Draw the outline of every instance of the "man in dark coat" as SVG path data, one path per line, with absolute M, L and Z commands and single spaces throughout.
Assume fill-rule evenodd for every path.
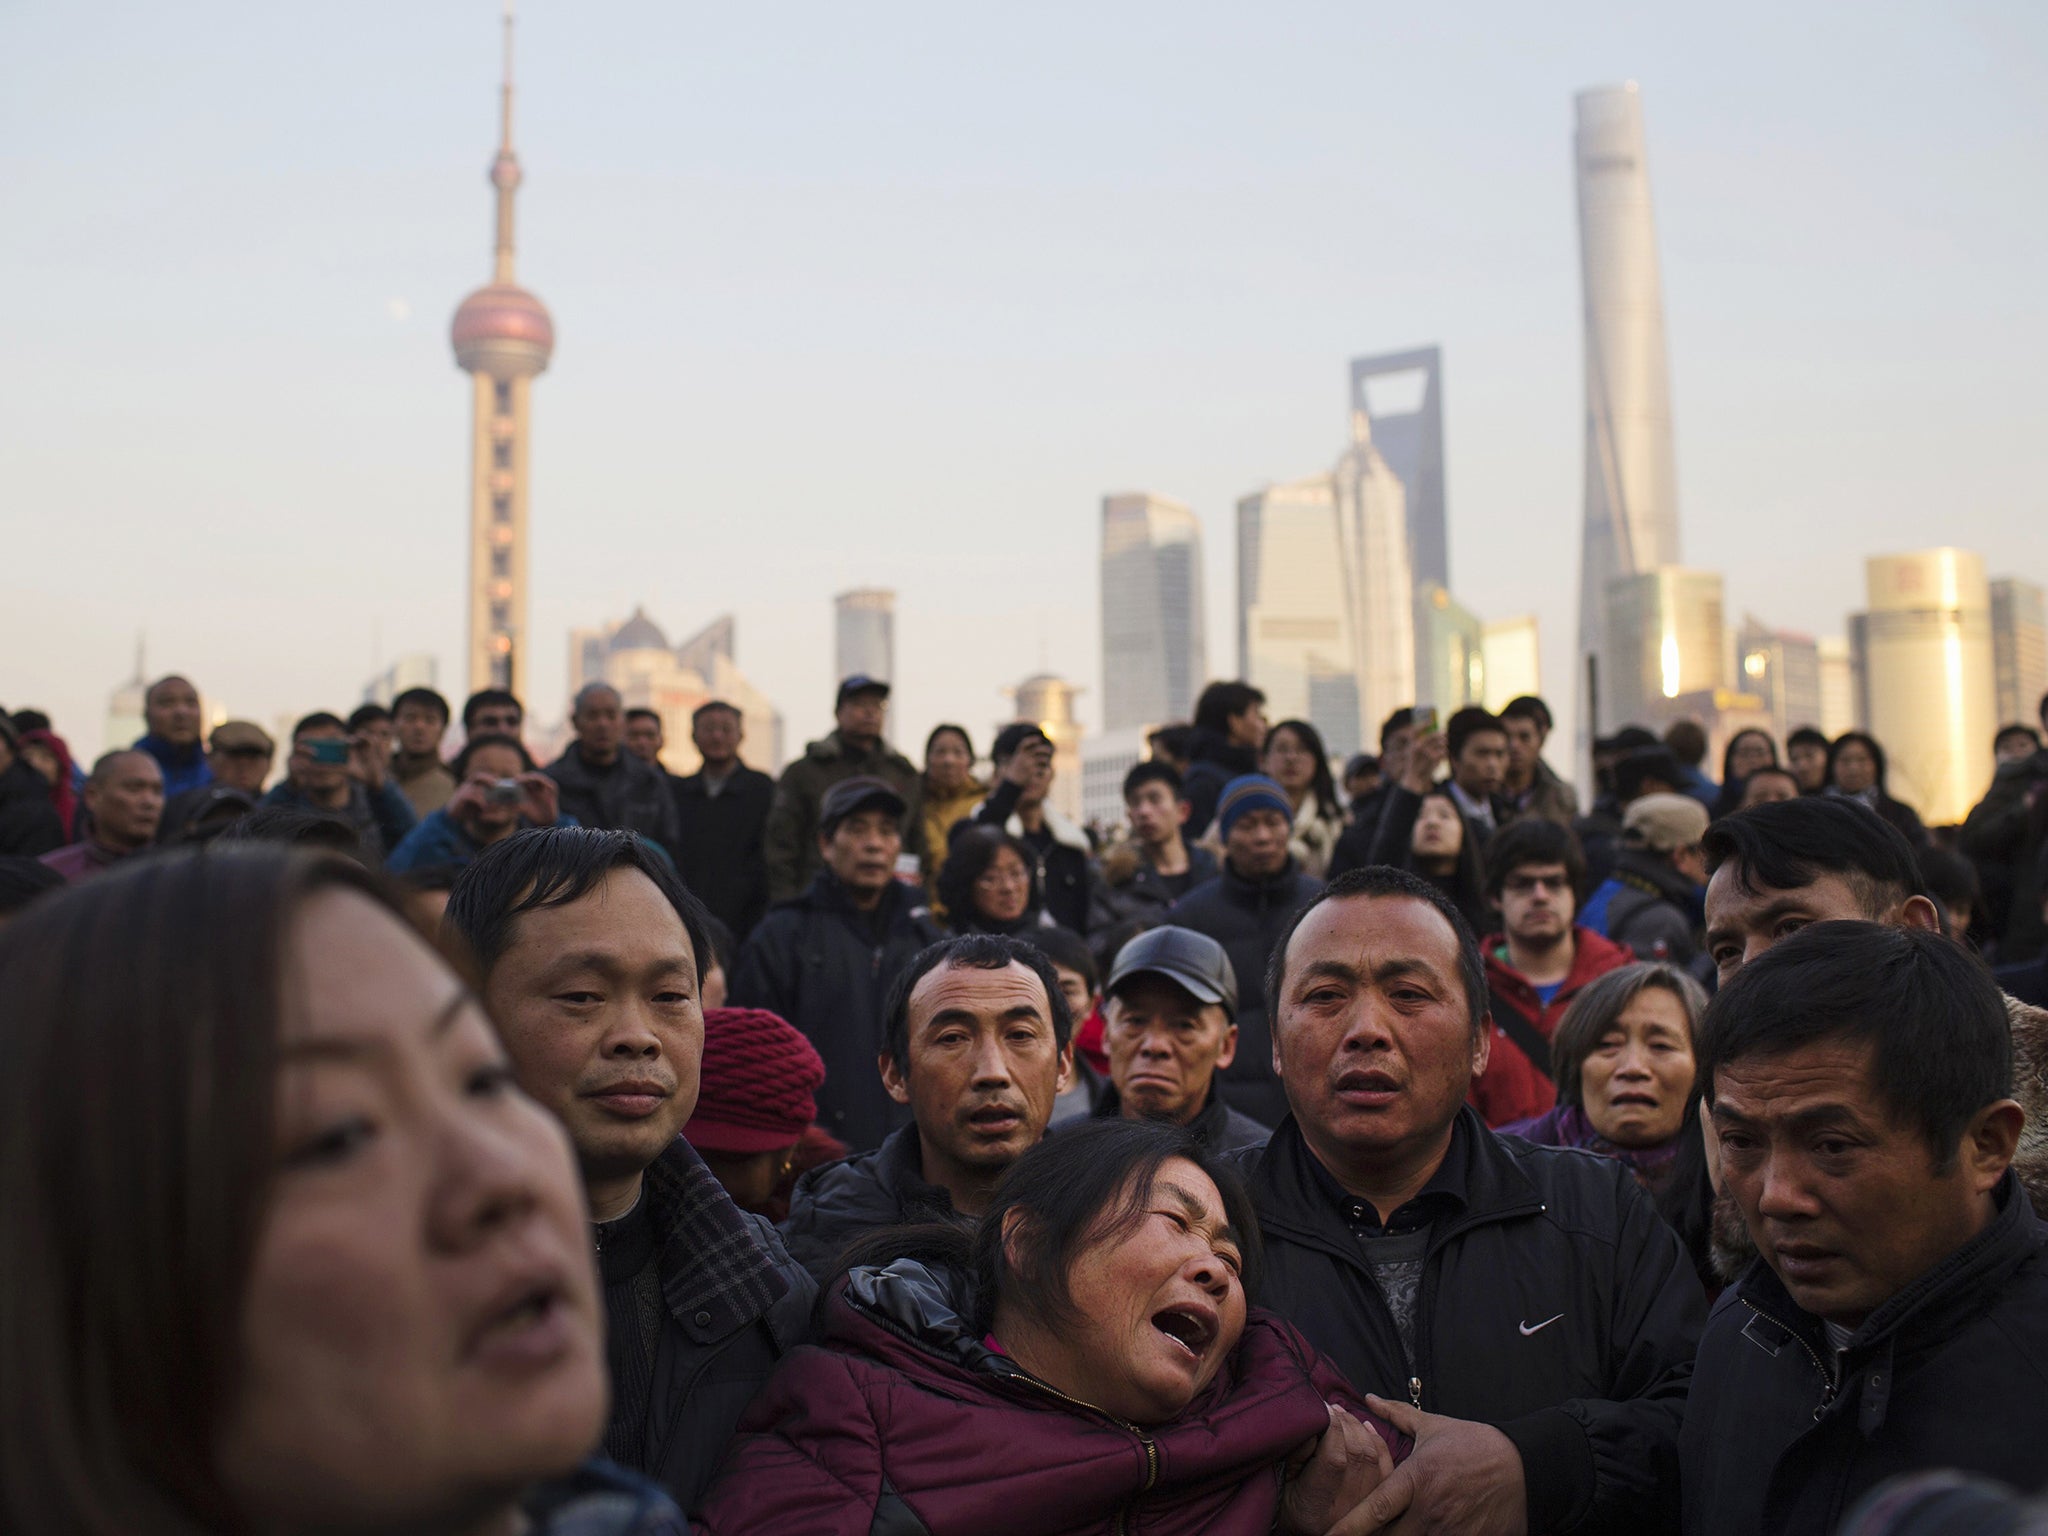
M 678 839 L 674 851 L 685 880 L 709 909 L 731 930 L 735 940 L 744 940 L 767 910 L 767 881 L 763 837 L 775 786 L 772 777 L 746 765 L 738 756 L 744 735 L 741 713 L 729 703 L 715 699 L 699 706 L 692 715 L 692 736 L 703 763 L 699 772 L 672 782 L 678 817 Z
M 52 800 L 50 783 L 16 751 L 18 738 L 4 713 L 0 713 L 0 856 L 36 858 L 66 844 L 63 825 Z
M 985 1210 L 1004 1172 L 1045 1135 L 1056 1099 L 1072 1075 L 1072 1018 L 1051 960 L 1029 942 L 1000 935 L 964 934 L 927 948 L 893 987 L 879 1068 L 890 1095 L 911 1110 L 912 1122 L 891 1134 L 879 1148 L 809 1172 L 797 1183 L 783 1231 L 792 1252 L 823 1285 L 837 1271 L 850 1244 L 869 1232 L 900 1224 L 975 1219 Z
M 695 1107 L 704 1046 L 698 980 L 712 960 L 703 911 L 659 853 L 629 833 L 572 827 L 529 830 L 490 846 L 465 871 L 451 892 L 445 921 L 463 938 L 482 978 L 482 994 L 524 1090 L 561 1119 L 575 1148 L 588 1196 L 607 1315 L 607 1356 L 614 1401 L 602 1448 L 613 1461 L 658 1479 L 687 1508 L 704 1493 L 743 1412 L 785 1353 L 802 1341 L 816 1288 L 765 1220 L 739 1210 L 680 1133 Z
M 808 745 L 804 755 L 785 769 L 775 791 L 763 836 L 770 902 L 788 901 L 804 892 L 820 864 L 821 809 L 828 789 L 842 780 L 857 777 L 878 778 L 890 785 L 909 807 L 903 822 L 903 850 L 924 858 L 923 821 L 919 808 L 922 779 L 917 769 L 883 739 L 890 685 L 859 673 L 841 681 L 835 705 L 835 731 Z M 944 850 L 928 850 L 933 863 L 943 860 Z
M 1235 1020 L 1240 1034 L 1235 1058 L 1223 1072 L 1224 1096 L 1246 1115 L 1262 1124 L 1276 1124 L 1285 1112 L 1285 1097 L 1273 1071 L 1265 990 L 1266 959 L 1291 915 L 1321 889 L 1321 882 L 1302 872 L 1287 850 L 1293 810 L 1285 792 L 1273 779 L 1249 774 L 1227 785 L 1216 815 L 1226 845 L 1222 874 L 1189 892 L 1169 910 L 1170 922 L 1207 935 L 1225 948 L 1239 983 Z
M 1162 921 L 1173 902 L 1220 872 L 1218 861 L 1208 849 L 1186 843 L 1181 830 L 1190 812 L 1178 770 L 1157 758 L 1139 763 L 1126 773 L 1122 789 L 1131 836 L 1103 854 L 1096 872 L 1088 921 L 1089 936 L 1099 937 L 1132 920 Z
M 1191 809 L 1184 829 L 1189 839 L 1198 839 L 1209 829 L 1225 786 L 1234 778 L 1258 772 L 1258 755 L 1263 746 L 1267 725 L 1263 709 L 1265 694 L 1245 682 L 1210 682 L 1198 699 L 1189 762 L 1183 775 L 1185 796 Z
M 941 931 L 923 904 L 922 889 L 894 878 L 908 803 L 889 783 L 864 776 L 835 783 L 826 794 L 818 843 L 824 864 L 801 895 L 771 908 L 740 951 L 729 981 L 731 1005 L 767 1009 L 795 1025 L 810 1039 L 827 1066 L 827 1080 L 817 1096 L 821 1128 L 856 1150 L 870 1150 L 907 1117 L 882 1085 L 877 1063 L 882 1041 L 885 1003 L 894 980 Z
M 1239 985 L 1231 961 L 1220 943 L 1190 928 L 1167 926 L 1146 931 L 1122 946 L 1103 991 L 1104 1043 L 1109 1059 L 1109 1077 L 1096 1094 L 1092 1112 L 1095 1117 L 1160 1120 L 1184 1126 L 1214 1152 L 1223 1153 L 1264 1144 L 1271 1130 L 1234 1109 L 1220 1096 L 1219 1079 L 1240 1048 L 1234 1016 Z
M 1975 958 L 1939 934 L 1865 923 L 1825 922 L 1802 929 L 1751 962 L 1719 993 L 1700 1036 L 1699 1069 L 1718 1142 L 1721 1173 L 1761 1254 L 1717 1306 L 1700 1343 L 1681 1443 L 1685 1531 L 1703 1536 L 1739 1531 L 1778 1536 L 1826 1536 L 1872 1487 L 1896 1474 L 1941 1467 L 1973 1472 L 2033 1493 L 2048 1485 L 2048 1239 L 2011 1165 L 2025 1116 L 2012 1097 L 2013 1051 L 2005 1004 Z
M 156 680 L 144 693 L 145 733 L 132 746 L 152 756 L 161 768 L 166 799 L 211 782 L 213 774 L 202 744 L 203 716 L 200 698 L 193 683 L 175 673 Z
M 342 718 L 323 710 L 303 717 L 293 727 L 286 777 L 265 795 L 260 804 L 326 814 L 344 821 L 354 830 L 368 864 L 376 868 L 418 824 L 410 803 L 390 776 L 390 757 L 374 749 L 366 736 L 350 734 Z
M 1292 1110 L 1263 1153 L 1242 1154 L 1266 1242 L 1262 1303 L 1290 1320 L 1360 1388 L 1388 1399 L 1383 1414 L 1418 1440 L 1414 1454 L 1361 1505 L 1363 1530 L 1396 1518 L 1428 1531 L 1626 1533 L 1668 1530 L 1677 1520 L 1677 1440 L 1705 1301 L 1688 1255 L 1622 1163 L 1495 1135 L 1463 1102 L 1492 1042 L 1478 942 L 1446 895 L 1405 871 L 1376 866 L 1344 875 L 1282 935 L 1272 966 L 1273 1050 Z
M 543 770 L 560 788 L 560 811 L 584 827 L 629 831 L 648 838 L 673 855 L 677 834 L 676 809 L 665 772 L 623 749 L 623 705 L 618 691 L 605 683 L 589 683 L 577 694 L 570 719 L 577 737 L 557 760 Z

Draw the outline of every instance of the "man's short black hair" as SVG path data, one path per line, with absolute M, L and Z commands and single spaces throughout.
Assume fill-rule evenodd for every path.
M 520 738 L 501 732 L 483 732 L 466 739 L 463 746 L 449 765 L 459 785 L 468 775 L 471 763 L 476 752 L 487 747 L 508 747 L 516 752 L 522 764 L 522 771 L 533 772 L 536 768 L 535 762 Z
M 721 699 L 712 699 L 698 706 L 692 713 L 691 719 L 693 726 L 707 713 L 718 712 L 728 713 L 737 718 L 742 718 L 742 713 L 737 706 Z
M 405 689 L 396 696 L 391 707 L 393 717 L 409 706 L 417 706 L 428 710 L 436 715 L 445 726 L 452 716 L 447 698 L 434 689 L 422 686 Z
M 1460 755 L 1465 745 L 1474 736 L 1488 731 L 1505 735 L 1505 727 L 1499 717 L 1479 706 L 1468 706 L 1453 712 L 1446 723 L 1446 744 L 1452 759 Z
M 1924 894 L 1913 849 L 1901 833 L 1867 806 L 1846 797 L 1808 796 L 1795 800 L 1760 803 L 1711 823 L 1701 841 L 1710 877 L 1729 864 L 1738 889 L 1753 895 L 1764 889 L 1798 890 L 1829 874 L 1845 878 L 1874 922 L 1913 894 Z
M 1632 801 L 1647 792 L 1646 784 L 1653 779 L 1665 785 L 1673 792 L 1681 792 L 1686 779 L 1677 757 L 1669 748 L 1661 745 L 1641 747 L 1630 751 L 1612 766 L 1612 775 L 1617 797 L 1624 802 Z
M 2034 727 L 2016 722 L 2005 725 L 1998 730 L 1994 738 L 1994 754 L 2010 739 L 2017 738 L 2025 740 L 2032 750 L 2038 751 L 2042 745 L 2042 736 Z
M 1506 880 L 1516 870 L 1534 865 L 1562 865 L 1566 871 L 1575 901 L 1582 900 L 1587 865 L 1578 837 L 1568 828 L 1546 819 L 1526 817 L 1500 830 L 1487 844 L 1484 851 L 1485 894 L 1496 901 L 1502 896 Z
M 1937 934 L 1863 922 L 1823 922 L 1799 930 L 1742 968 L 1721 990 L 1708 1010 L 1696 1046 L 1699 1078 L 1710 1106 L 1715 1101 L 1715 1072 L 1745 1059 L 1780 1056 L 1821 1041 L 1840 1040 L 1870 1044 L 1872 1083 L 1885 1106 L 1921 1131 L 1939 1172 L 1951 1167 L 1967 1124 L 1984 1107 L 2010 1095 L 2013 1069 L 2011 1029 L 2003 996 L 1981 963 L 1961 946 Z
M 24 733 L 35 730 L 48 731 L 52 729 L 50 718 L 46 712 L 33 708 L 21 708 L 11 712 L 11 722 L 15 732 Z
M 1187 724 L 1175 724 L 1162 727 L 1151 732 L 1147 738 L 1148 748 L 1157 756 L 1163 754 L 1184 761 L 1191 755 L 1194 743 L 1194 726 Z
M 1795 728 L 1788 735 L 1786 739 L 1787 751 L 1803 746 L 1814 746 L 1826 751 L 1830 745 L 1830 740 L 1824 733 L 1815 727 L 1809 725 Z
M 1004 764 L 1025 745 L 1041 742 L 1051 746 L 1051 740 L 1036 722 L 1020 721 L 1004 726 L 995 736 L 990 749 L 991 764 Z
M 884 1038 L 880 1047 L 907 1075 L 909 1068 L 909 1035 L 908 1008 L 913 991 L 925 976 L 943 966 L 997 971 L 1017 962 L 1036 974 L 1046 994 L 1057 1047 L 1064 1049 L 1072 1038 L 1074 1024 L 1051 959 L 1034 942 L 1005 935 L 970 933 L 943 939 L 925 948 L 899 975 L 890 990 L 885 1009 Z
M 471 694 L 463 706 L 462 721 L 465 731 L 473 729 L 476 715 L 480 710 L 489 707 L 509 706 L 518 711 L 519 719 L 523 723 L 525 711 L 522 702 L 511 691 L 495 688 L 486 688 Z
M 653 720 L 658 726 L 662 724 L 659 712 L 646 706 L 633 706 L 624 710 L 623 719 L 628 722 L 640 719 Z
M 1126 773 L 1122 786 L 1122 797 L 1127 804 L 1138 790 L 1148 783 L 1155 782 L 1166 784 L 1177 801 L 1184 798 L 1184 782 L 1182 776 L 1170 763 L 1157 759 L 1149 759 L 1140 762 Z
M 1696 719 L 1682 718 L 1670 723 L 1666 728 L 1663 741 L 1683 766 L 1696 767 L 1704 761 L 1709 744 L 1705 729 Z
M 653 844 L 631 832 L 577 827 L 527 829 L 490 846 L 471 862 L 453 888 L 444 919 L 445 929 L 462 938 L 481 978 L 487 978 L 509 947 L 514 919 L 527 912 L 568 905 L 585 897 L 616 869 L 636 870 L 654 884 L 683 923 L 695 958 L 700 984 L 714 957 L 703 906 L 681 881 L 665 854 Z
M 233 820 L 212 841 L 221 844 L 269 843 L 340 854 L 360 863 L 367 863 L 360 835 L 352 823 L 334 813 L 284 805 L 266 805 Z
M 1974 917 L 1983 904 L 1981 883 L 1975 864 L 1954 850 L 1931 844 L 1915 852 L 1923 890 L 1934 898 L 1946 917 L 1959 907 L 1967 907 Z M 1953 936 L 1961 937 L 1960 930 Z
M 392 722 L 393 713 L 380 704 L 372 702 L 360 705 L 347 716 L 346 727 L 351 733 L 360 732 L 372 724 Z
M 1553 728 L 1553 718 L 1551 710 L 1542 698 L 1532 695 L 1522 695 L 1510 700 L 1500 711 L 1500 718 L 1504 721 L 1511 719 L 1527 719 L 1534 722 L 1543 733 L 1548 734 Z
M 1255 705 L 1265 703 L 1265 694 L 1244 681 L 1216 681 L 1207 685 L 1198 699 L 1193 723 L 1196 729 L 1228 737 L 1230 720 Z
M 1410 728 L 1415 724 L 1416 712 L 1413 706 L 1402 706 L 1392 711 L 1380 725 L 1378 738 L 1383 754 L 1388 747 L 1392 739 L 1399 731 Z
M 1459 952 L 1458 971 L 1474 1036 L 1487 1026 L 1489 1003 L 1484 962 L 1476 935 L 1454 902 L 1435 885 L 1407 871 L 1384 865 L 1371 865 L 1351 870 L 1337 877 L 1289 916 L 1268 956 L 1264 981 L 1269 1030 L 1277 1039 L 1279 1015 L 1284 1001 L 1285 956 L 1295 931 L 1312 911 L 1330 901 L 1358 897 L 1403 897 L 1421 901 L 1439 913 L 1452 928 Z
M 311 730 L 332 730 L 348 733 L 351 729 L 341 717 L 329 711 L 315 711 L 300 718 L 292 727 L 291 738 L 294 742 Z

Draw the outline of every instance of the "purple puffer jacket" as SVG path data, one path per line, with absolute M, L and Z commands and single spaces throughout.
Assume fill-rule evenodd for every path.
M 1269 1536 L 1275 1525 L 1285 1458 L 1328 1426 L 1327 1402 L 1337 1402 L 1387 1438 L 1400 1459 L 1408 1439 L 1368 1414 L 1359 1395 L 1284 1321 L 1254 1308 L 1238 1348 L 1208 1388 L 1172 1423 L 1139 1429 L 1058 1395 L 980 1340 L 957 1311 L 947 1277 L 916 1262 L 902 1260 L 885 1268 L 855 1269 L 827 1301 L 823 1343 L 791 1352 L 740 1425 L 740 1433 L 695 1522 L 703 1536 L 1051 1536 L 1115 1531 L 1147 1536 Z

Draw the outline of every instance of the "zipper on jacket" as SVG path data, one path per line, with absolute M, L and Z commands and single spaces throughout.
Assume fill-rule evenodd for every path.
M 1838 1394 L 1839 1387 L 1835 1372 L 1829 1369 L 1819 1355 L 1800 1333 L 1777 1317 L 1758 1306 L 1744 1295 L 1741 1300 L 1754 1314 L 1778 1327 L 1799 1344 L 1814 1365 L 1823 1382 L 1823 1396 L 1811 1415 L 1815 1423 L 1819 1422 Z
M 1408 1383 L 1410 1400 L 1413 1407 L 1419 1412 L 1422 1408 L 1422 1383 L 1420 1377 L 1411 1375 Z
M 1128 1530 L 1127 1517 L 1136 1511 L 1140 1498 L 1156 1484 L 1159 1468 L 1159 1457 L 1155 1440 L 1139 1426 L 1066 1394 L 1026 1372 L 1017 1370 L 1003 1373 L 1008 1379 L 1025 1384 L 1049 1396 L 1086 1411 L 1121 1428 L 1135 1438 L 1143 1450 L 1146 1461 L 1146 1478 L 1135 1496 L 1117 1511 L 1110 1529 L 1119 1536 Z

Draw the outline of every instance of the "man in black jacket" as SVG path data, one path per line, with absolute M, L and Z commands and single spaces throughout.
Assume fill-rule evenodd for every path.
M 578 1157 L 588 1196 L 607 1313 L 607 1356 L 614 1401 L 602 1448 L 611 1459 L 660 1480 L 686 1508 L 706 1489 L 743 1412 L 783 1355 L 802 1340 L 816 1288 L 765 1220 L 740 1211 L 680 1133 L 696 1102 L 704 1038 L 697 981 L 712 958 L 702 911 L 660 855 L 628 833 L 571 827 L 529 830 L 492 845 L 467 867 L 451 892 L 445 922 L 465 942 L 482 979 L 482 993 L 523 1089 L 562 1120 Z
M 1293 810 L 1284 790 L 1269 777 L 1248 775 L 1232 781 L 1219 802 L 1217 819 L 1225 845 L 1224 869 L 1217 877 L 1193 889 L 1168 911 L 1171 923 L 1205 934 L 1224 947 L 1240 984 L 1235 1016 L 1240 1036 L 1236 1055 L 1223 1074 L 1225 1099 L 1260 1124 L 1277 1124 L 1286 1111 L 1285 1095 L 1273 1072 L 1265 984 L 1267 958 L 1292 914 L 1321 889 L 1321 882 L 1303 872 L 1287 850 Z
M 818 843 L 824 863 L 802 895 L 772 907 L 740 951 L 729 982 L 730 1004 L 770 1010 L 796 1026 L 810 1039 L 827 1066 L 827 1080 L 817 1095 L 820 1126 L 857 1151 L 871 1150 L 907 1118 L 883 1085 L 876 1065 L 882 1046 L 885 1003 L 894 980 L 941 931 L 924 906 L 921 888 L 895 879 L 907 802 L 887 781 L 860 776 L 832 784 L 824 794 Z
M 1408 770 L 1411 751 L 1418 735 L 1415 708 L 1404 706 L 1393 711 L 1381 724 L 1379 735 L 1380 748 L 1378 781 L 1373 789 L 1352 799 L 1349 825 L 1339 839 L 1331 859 L 1329 878 L 1374 862 L 1371 849 L 1388 799 Z
M 1382 1415 L 1417 1438 L 1415 1452 L 1361 1506 L 1360 1530 L 1402 1518 L 1401 1528 L 1485 1536 L 1668 1530 L 1677 1520 L 1677 1438 L 1705 1302 L 1689 1258 L 1622 1163 L 1494 1135 L 1463 1102 L 1492 1040 L 1479 945 L 1447 897 L 1414 875 L 1376 866 L 1343 876 L 1284 933 L 1271 965 L 1275 1060 L 1293 1110 L 1263 1153 L 1244 1157 L 1267 1244 L 1263 1303 L 1289 1319 L 1360 1388 L 1383 1395 Z
M 2011 1096 L 2013 1057 L 2005 1003 L 1974 957 L 1938 934 L 1864 923 L 1823 922 L 1799 931 L 1747 965 L 1718 995 L 1699 1037 L 1698 1065 L 1719 1146 L 1721 1173 L 1761 1254 L 1717 1306 L 1700 1344 L 1681 1445 L 1686 1532 L 1826 1536 L 1865 1491 L 1897 1473 L 1942 1467 L 1980 1473 L 2032 1493 L 2048 1482 L 2048 1238 L 2011 1166 L 2025 1114 Z
M 1208 683 L 1197 701 L 1190 758 L 1183 775 L 1185 796 L 1191 808 L 1184 831 L 1190 839 L 1199 839 L 1209 828 L 1225 786 L 1234 778 L 1258 772 L 1258 759 L 1267 731 L 1263 693 L 1243 681 Z
M 51 799 L 50 785 L 30 763 L 18 755 L 16 735 L 4 712 L 0 712 L 0 856 L 39 857 L 66 844 L 63 825 Z
M 585 827 L 628 831 L 650 839 L 672 854 L 676 838 L 676 812 L 665 772 L 623 749 L 623 705 L 618 691 L 606 683 L 590 683 L 577 693 L 570 718 L 577 737 L 557 760 L 543 770 L 560 788 L 560 810 Z
M 985 1210 L 1004 1171 L 1044 1136 L 1057 1098 L 1072 1074 L 1072 1016 L 1051 959 L 1027 941 L 999 935 L 965 934 L 924 949 L 892 989 L 879 1069 L 891 1095 L 912 1111 L 912 1123 L 891 1134 L 878 1149 L 808 1172 L 795 1187 L 784 1232 L 792 1252 L 823 1285 L 837 1271 L 849 1245 L 868 1232 L 899 1224 L 975 1218 Z
M 732 704 L 716 699 L 699 706 L 692 715 L 692 737 L 702 760 L 700 772 L 671 782 L 678 814 L 678 839 L 673 852 L 691 889 L 740 941 L 745 939 L 767 909 L 767 880 L 762 838 L 775 787 L 772 777 L 748 766 L 738 756 L 744 736 L 741 714 Z

